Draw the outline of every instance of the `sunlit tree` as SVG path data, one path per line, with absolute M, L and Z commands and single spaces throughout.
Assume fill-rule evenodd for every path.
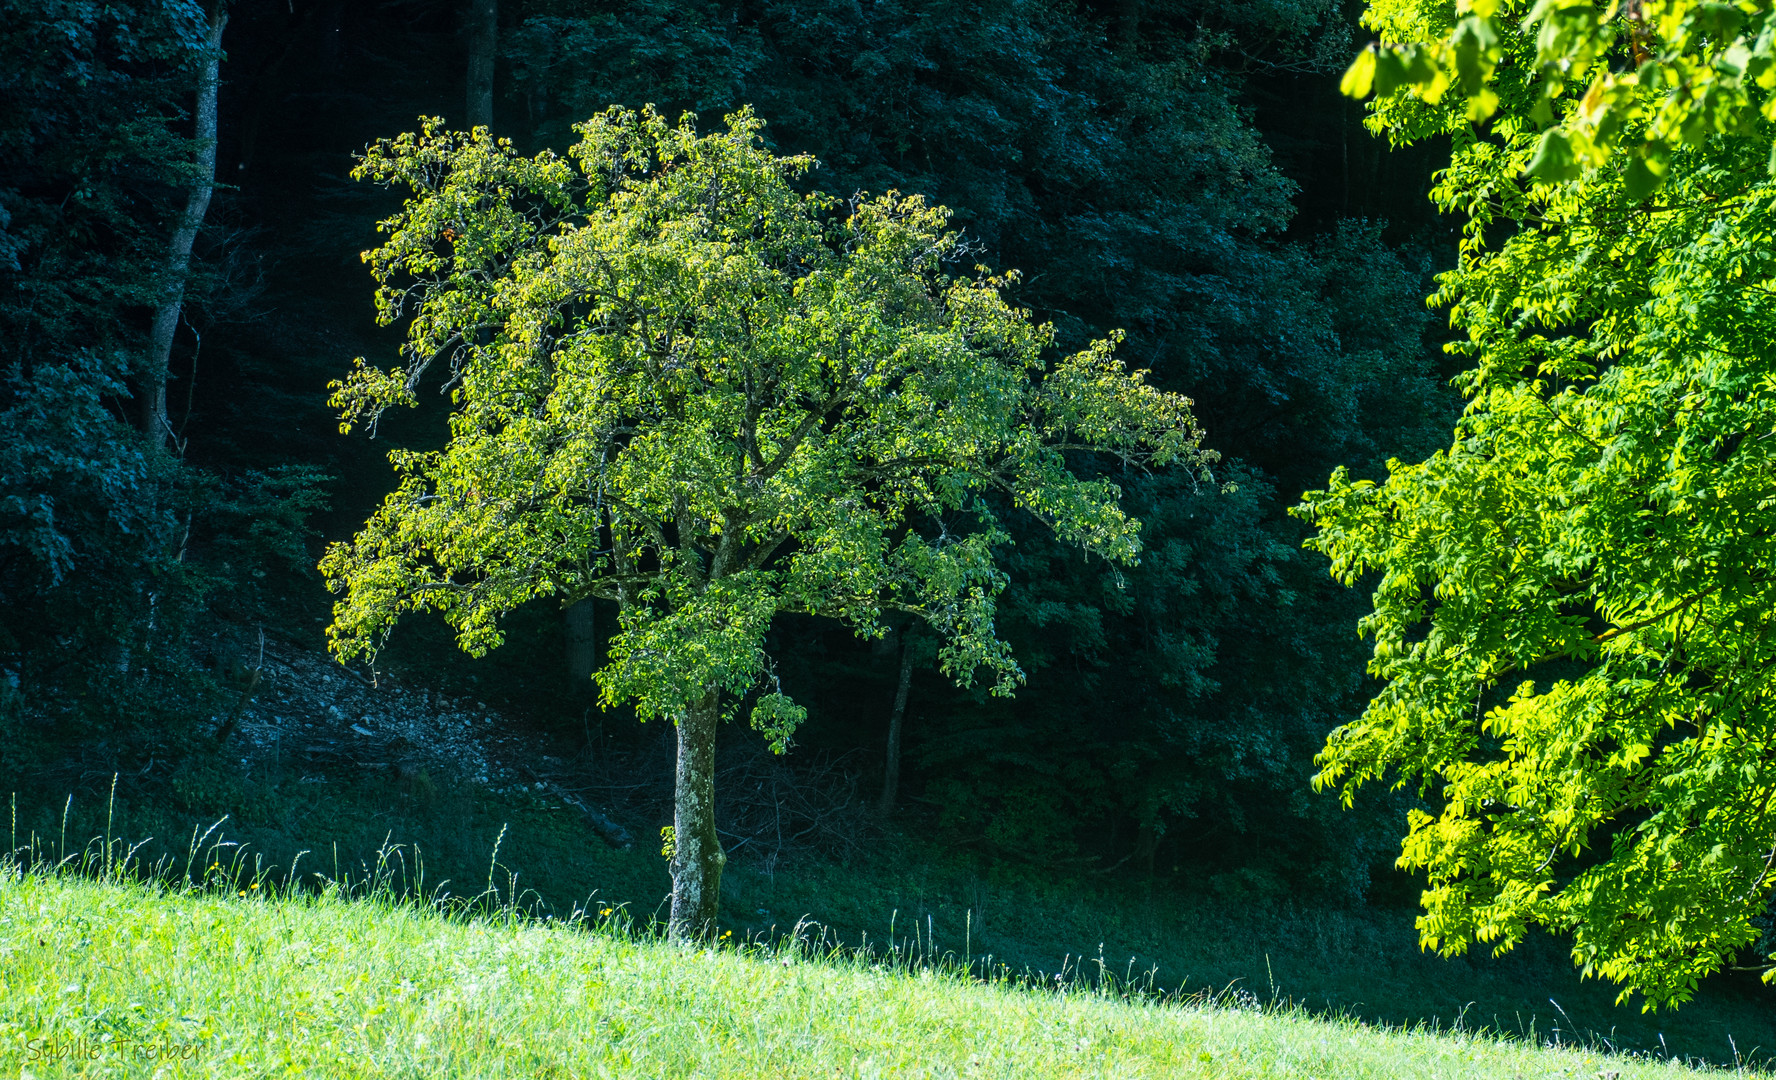
M 351 543 L 333 546 L 321 566 L 341 596 L 329 634 L 341 659 L 371 653 L 403 612 L 438 611 L 472 654 L 499 644 L 498 617 L 531 600 L 605 598 L 620 605 L 620 627 L 596 676 L 605 701 L 675 722 L 678 732 L 670 932 L 680 940 L 709 934 L 716 919 L 723 863 L 711 797 L 718 722 L 740 709 L 781 749 L 805 713 L 779 686 L 764 642 L 774 616 L 787 611 L 836 618 L 868 637 L 885 633 L 888 609 L 924 620 L 940 641 L 939 666 L 964 684 L 984 672 L 997 693 L 1010 693 L 1022 675 L 994 628 L 995 600 L 1006 582 L 993 557 L 1006 511 L 1042 519 L 1062 538 L 1115 562 L 1136 559 L 1139 525 L 1121 510 L 1115 483 L 1074 476 L 1069 455 L 1107 454 L 1133 471 L 1176 464 L 1199 472 L 1209 460 L 1185 398 L 1154 390 L 1120 364 L 1108 339 L 1047 365 L 1051 331 L 1004 301 L 1005 277 L 951 273 L 962 249 L 942 210 L 897 193 L 842 202 L 791 185 L 814 162 L 771 155 L 746 111 L 714 133 L 614 109 L 582 125 L 569 155 L 522 156 L 487 134 L 426 129 L 371 147 L 356 176 L 413 191 L 370 261 L 384 322 L 409 320 L 405 364 L 384 372 L 361 362 L 334 396 L 348 428 L 412 397 L 425 370 L 442 358 L 455 405 L 444 450 L 392 454 L 402 482 Z
M 1508 950 L 1536 924 L 1571 935 L 1575 963 L 1655 1005 L 1685 1001 L 1703 977 L 1755 951 L 1776 871 L 1776 336 L 1776 187 L 1770 176 L 1771 15 L 1767 5 L 1695 4 L 1450 4 L 1377 0 L 1366 18 L 1384 37 L 1346 79 L 1349 92 L 1379 91 L 1372 125 L 1400 140 L 1447 133 L 1455 151 L 1433 197 L 1468 220 L 1461 258 L 1433 300 L 1449 309 L 1469 403 L 1449 448 L 1416 465 L 1393 462 L 1385 484 L 1354 480 L 1342 470 L 1300 507 L 1341 580 L 1377 580 L 1373 610 L 1361 627 L 1375 642 L 1370 671 L 1385 683 L 1362 717 L 1330 737 L 1319 780 L 1346 793 L 1383 776 L 1420 787 L 1431 806 L 1413 813 L 1400 864 L 1429 874 L 1420 929 L 1424 943 L 1454 954 L 1481 943 Z

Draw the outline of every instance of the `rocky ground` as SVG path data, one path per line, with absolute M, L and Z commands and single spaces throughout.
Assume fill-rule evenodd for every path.
M 428 775 L 476 785 L 500 794 L 540 796 L 579 812 L 598 835 L 614 846 L 629 847 L 636 824 L 670 817 L 671 765 L 669 740 L 660 740 L 653 750 L 569 762 L 550 755 L 550 746 L 526 726 L 479 701 L 454 697 L 380 676 L 375 679 L 319 653 L 268 640 L 247 650 L 241 666 L 242 699 L 234 717 L 217 717 L 218 727 L 231 725 L 244 770 L 266 767 L 297 773 L 302 783 L 325 784 L 349 770 L 386 769 L 398 775 Z M 774 756 L 750 733 L 735 724 L 725 740 L 717 782 L 717 814 L 724 841 L 732 854 L 769 860 L 805 850 L 841 851 L 855 846 L 872 827 L 866 799 L 859 793 L 858 761 L 814 755 Z
M 564 763 L 544 752 L 536 737 L 486 704 L 405 685 L 381 675 L 374 679 L 321 655 L 266 641 L 245 665 L 243 703 L 234 721 L 244 769 L 265 765 L 298 772 L 302 783 L 326 784 L 336 771 L 383 768 L 402 776 L 426 773 L 484 787 L 499 794 L 537 793 L 556 799 L 585 815 L 598 834 L 619 847 L 630 844 L 629 834 L 604 808 L 593 805 L 588 792 L 575 790 L 577 777 L 560 776 Z

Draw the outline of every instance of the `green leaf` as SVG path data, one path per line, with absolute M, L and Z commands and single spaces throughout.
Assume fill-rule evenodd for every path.
M 1390 96 L 1411 83 L 1411 77 L 1407 61 L 1398 49 L 1381 47 L 1373 52 L 1373 81 L 1375 93 L 1384 98 Z
M 1643 152 L 1629 157 L 1623 171 L 1625 185 L 1630 198 L 1637 201 L 1645 198 L 1656 192 L 1664 183 L 1665 166 L 1662 158 Z M 1772 151 L 1772 169 L 1776 171 L 1776 151 Z
M 1374 82 L 1376 67 L 1376 52 L 1372 46 L 1361 51 L 1345 72 L 1340 83 L 1340 92 L 1347 97 L 1361 99 L 1368 96 Z
M 1577 179 L 1582 173 L 1582 168 L 1574 152 L 1569 134 L 1557 128 L 1544 133 L 1524 171 L 1526 175 L 1539 182 L 1557 182 Z
M 782 754 L 788 749 L 791 735 L 807 719 L 807 710 L 781 693 L 771 693 L 759 697 L 751 713 L 751 726 L 765 736 L 774 754 Z
M 1499 52 L 1499 36 L 1493 20 L 1475 15 L 1470 15 L 1459 22 L 1450 39 L 1462 90 L 1471 97 L 1481 93 L 1496 64 Z

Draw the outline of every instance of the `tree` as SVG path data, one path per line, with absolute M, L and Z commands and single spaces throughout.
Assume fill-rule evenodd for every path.
M 468 43 L 468 55 L 466 89 L 466 115 L 468 127 L 493 126 L 493 92 L 495 59 L 498 46 L 498 13 L 497 0 L 468 0 L 464 12 L 464 28 Z
M 1118 352 L 1150 370 L 1154 385 L 1187 392 L 1241 491 L 1231 496 L 1166 479 L 1123 483 L 1124 507 L 1142 506 L 1144 565 L 1119 577 L 1012 518 L 999 627 L 1030 679 L 1014 702 L 921 682 L 905 724 L 904 789 L 941 803 L 945 837 L 1052 875 L 1094 855 L 1115 864 L 1136 829 L 1165 832 L 1170 859 L 1197 872 L 1240 871 L 1260 861 L 1289 891 L 1321 886 L 1352 900 L 1368 885 L 1371 849 L 1393 846 L 1385 829 L 1310 797 L 1305 783 L 1327 731 L 1358 713 L 1365 696 L 1361 643 L 1342 631 L 1361 604 L 1325 577 L 1286 508 L 1342 461 L 1379 470 L 1389 454 L 1423 454 L 1441 443 L 1455 412 L 1425 345 L 1424 273 L 1382 244 L 1379 225 L 1350 222 L 1315 240 L 1285 240 L 1296 189 L 1251 121 L 1248 70 L 1270 63 L 1332 71 L 1348 57 L 1340 7 L 1311 0 L 1246 8 L 1181 0 L 1077 4 L 1046 0 L 856 4 L 841 0 L 687 3 L 671 0 L 510 2 L 502 58 L 540 141 L 562 146 L 566 123 L 610 102 L 655 102 L 708 114 L 752 102 L 780 152 L 814 153 L 826 190 L 917 190 L 953 209 L 952 224 L 982 245 L 981 260 L 1029 271 L 1017 295 L 1069 350 L 1119 327 L 1129 333 Z M 842 629 L 809 627 L 808 647 L 784 658 L 784 676 L 831 685 L 844 678 Z M 852 690 L 802 694 L 816 725 L 848 716 Z M 1296 160 L 1323 170 L 1339 149 L 1294 139 Z M 1294 109 L 1310 85 L 1284 92 Z
M 215 84 L 222 10 L 182 0 L 143 0 L 111 4 L 0 0 L 0 206 L 0 481 L 0 668 L 17 693 L 0 714 L 0 766 L 17 775 L 55 777 L 56 763 L 92 755 L 127 778 L 147 761 L 176 761 L 191 747 L 213 753 L 207 729 L 220 689 L 205 655 L 230 620 L 247 621 L 285 606 L 293 582 L 275 569 L 313 574 L 304 518 L 322 503 L 318 471 L 301 465 L 217 472 L 162 450 L 175 425 L 162 420 L 174 327 L 211 327 L 224 305 L 215 261 L 191 255 L 212 186 Z M 181 375 L 195 375 L 195 355 L 178 358 Z M 181 429 L 193 410 L 188 392 L 178 420 Z
M 723 861 L 711 800 L 717 723 L 751 695 L 750 721 L 782 750 L 805 712 L 781 690 L 763 640 L 778 612 L 832 616 L 866 637 L 883 634 L 885 610 L 921 618 L 940 640 L 939 668 L 966 685 L 984 668 L 996 693 L 1009 694 L 1022 675 L 994 628 L 995 599 L 1006 583 L 994 560 L 1006 509 L 1042 520 L 1063 539 L 1119 563 L 1136 559 L 1139 525 L 1120 509 L 1114 482 L 1076 478 L 1067 457 L 1107 452 L 1132 472 L 1175 464 L 1201 471 L 1210 460 L 1184 398 L 1154 390 L 1119 363 L 1107 338 L 1044 369 L 1052 332 L 1005 302 L 1006 276 L 949 276 L 945 263 L 965 253 L 941 209 L 895 193 L 843 203 L 791 187 L 814 161 L 769 154 L 749 111 L 731 116 L 726 131 L 700 137 L 691 123 L 613 109 L 582 125 L 570 154 L 523 157 L 485 132 L 447 133 L 437 124 L 371 147 L 355 175 L 415 192 L 384 226 L 388 241 L 369 253 L 384 322 L 412 313 L 405 366 L 381 372 L 361 362 L 334 395 L 348 428 L 412 397 L 433 358 L 448 356 L 452 439 L 441 452 L 391 454 L 403 480 L 352 543 L 332 546 L 321 567 L 341 597 L 329 635 L 340 659 L 371 653 L 403 612 L 439 611 L 471 654 L 499 644 L 498 616 L 536 597 L 615 599 L 621 625 L 596 676 L 606 703 L 632 702 L 640 716 L 672 719 L 678 735 L 669 932 L 683 940 L 714 929 Z
M 164 118 L 189 97 L 189 74 L 203 62 L 204 25 L 188 5 L 155 2 L 98 9 L 74 3 L 5 3 L 0 6 L 0 88 L 10 105 L 0 136 L 0 419 L 10 436 L 0 447 L 0 592 L 7 598 L 0 622 L 0 647 L 9 651 L 48 621 L 24 600 L 63 591 L 70 578 L 99 569 L 107 585 L 71 606 L 110 632 L 132 615 L 135 567 L 158 560 L 155 548 L 173 528 L 170 464 L 153 460 L 140 440 L 114 419 L 129 384 L 150 382 L 142 313 L 157 306 L 170 234 L 178 231 L 163 192 L 183 187 L 190 154 Z M 61 622 L 61 635 L 84 638 Z
M 140 427 L 158 445 L 179 444 L 179 434 L 170 421 L 167 405 L 167 387 L 172 347 L 184 305 L 186 283 L 193 245 L 205 219 L 215 184 L 217 149 L 217 102 L 222 36 L 229 16 L 224 1 L 216 0 L 209 14 L 204 46 L 206 51 L 197 88 L 194 116 L 194 137 L 197 144 L 197 162 L 189 183 L 185 207 L 169 244 L 163 271 L 163 292 L 153 318 L 140 398 Z
M 1587 973 L 1616 981 L 1649 1006 L 1678 1003 L 1758 940 L 1776 869 L 1776 508 L 1769 490 L 1776 416 L 1776 187 L 1767 171 L 1769 131 L 1758 122 L 1755 137 L 1721 127 L 1687 97 L 1693 86 L 1663 96 L 1648 81 L 1594 165 L 1547 171 L 1548 68 L 1532 60 L 1572 44 L 1553 30 L 1575 20 L 1601 36 L 1594 59 L 1603 96 L 1573 103 L 1564 124 L 1598 124 L 1624 64 L 1651 78 L 1685 20 L 1723 17 L 1700 6 L 1630 7 L 1625 40 L 1605 49 L 1615 29 L 1600 8 L 1538 6 L 1520 30 L 1498 29 L 1501 62 L 1483 88 L 1498 112 L 1489 130 L 1471 127 L 1469 101 L 1406 94 L 1403 82 L 1375 111 L 1376 125 L 1400 138 L 1451 133 L 1456 150 L 1434 194 L 1444 210 L 1468 217 L 1460 267 L 1441 277 L 1440 302 L 1464 337 L 1449 348 L 1472 364 L 1458 381 L 1470 400 L 1451 445 L 1416 465 L 1392 462 L 1382 484 L 1354 480 L 1341 469 L 1298 510 L 1319 527 L 1311 543 L 1347 585 L 1378 574 L 1373 610 L 1359 625 L 1375 641 L 1370 671 L 1386 684 L 1357 721 L 1332 734 L 1321 756 L 1320 785 L 1338 785 L 1347 799 L 1366 781 L 1414 785 L 1432 802 L 1411 814 L 1400 865 L 1428 873 L 1422 941 L 1449 954 L 1486 942 L 1502 952 L 1522 939 L 1532 924 L 1571 934 L 1573 961 Z M 1435 39 L 1449 19 L 1434 5 L 1385 4 L 1370 17 L 1393 39 Z M 1646 182 L 1647 148 L 1661 138 L 1667 109 L 1699 108 L 1682 141 L 1662 143 L 1662 185 Z
M 891 709 L 884 756 L 884 772 L 882 788 L 877 802 L 877 814 L 885 819 L 894 812 L 898 795 L 902 752 L 902 730 L 915 662 L 915 649 L 916 634 L 910 627 L 903 627 L 890 635 L 881 643 L 891 646 L 898 645 L 899 661 L 895 692 Z

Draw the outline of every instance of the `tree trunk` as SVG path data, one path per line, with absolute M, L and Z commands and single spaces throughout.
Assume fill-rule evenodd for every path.
M 597 666 L 594 607 L 591 599 L 584 599 L 567 608 L 564 619 L 566 634 L 566 664 L 569 677 L 576 685 L 585 688 Z
M 1117 29 L 1120 51 L 1126 55 L 1133 55 L 1139 47 L 1140 26 L 1143 12 L 1142 0 L 1122 0 L 1117 18 Z
M 912 637 L 910 631 L 902 630 L 901 664 L 896 694 L 890 717 L 884 778 L 878 809 L 879 815 L 885 818 L 892 813 L 896 802 L 900 768 L 902 725 L 910 688 L 910 680 L 913 668 Z
M 164 270 L 164 296 L 155 313 L 142 381 L 140 427 L 161 445 L 175 437 L 167 413 L 167 382 L 172 347 L 181 312 L 191 250 L 207 212 L 215 180 L 217 153 L 217 104 L 221 39 L 228 15 L 219 1 L 213 9 L 205 44 L 208 51 L 197 90 L 193 138 L 198 142 L 198 173 L 188 191 L 186 207 L 171 242 Z
M 1142 823 L 1138 829 L 1136 843 L 1132 856 L 1145 871 L 1150 879 L 1154 874 L 1156 854 L 1162 835 L 1158 827 L 1150 823 Z
M 468 56 L 466 114 L 469 127 L 492 126 L 494 61 L 497 48 L 497 0 L 467 0 Z
M 713 937 L 717 919 L 721 877 L 726 859 L 716 832 L 713 796 L 715 746 L 719 713 L 719 691 L 713 688 L 678 719 L 672 863 L 673 888 L 668 928 L 669 938 L 682 943 Z

